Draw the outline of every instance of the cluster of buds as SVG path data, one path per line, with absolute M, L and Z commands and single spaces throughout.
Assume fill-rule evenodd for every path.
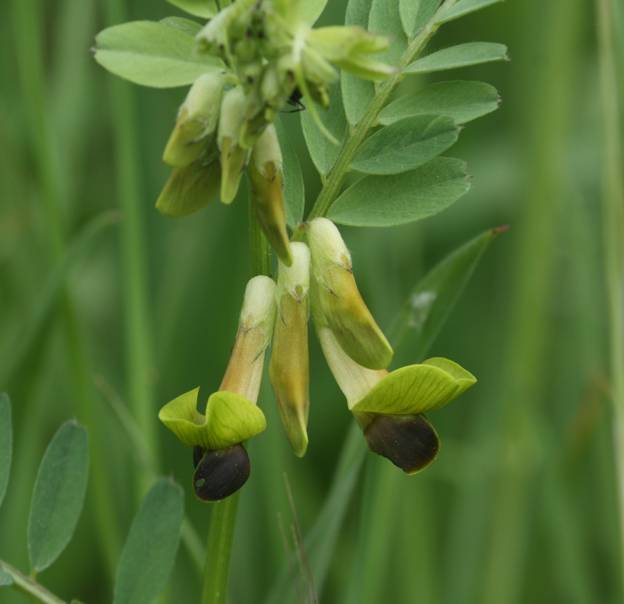
M 227 205 L 235 199 L 243 173 L 248 172 L 253 200 L 259 220 L 269 241 L 282 262 L 289 266 L 291 262 L 284 208 L 282 160 L 279 142 L 273 124 L 277 114 L 287 106 L 293 95 L 304 97 L 327 108 L 329 102 L 328 86 L 338 78 L 337 67 L 369 79 L 382 79 L 392 72 L 391 67 L 370 57 L 387 47 L 387 40 L 358 27 L 342 26 L 313 29 L 301 15 L 303 0 L 236 0 L 213 17 L 197 35 L 197 52 L 214 54 L 221 59 L 222 68 L 202 75 L 194 82 L 178 113 L 176 124 L 164 151 L 163 159 L 173 170 L 156 204 L 163 215 L 183 216 L 199 210 L 217 197 Z
M 266 351 L 273 341 L 269 373 L 284 428 L 295 454 L 300 457 L 305 454 L 308 444 L 309 385 L 308 324 L 311 313 L 325 358 L 371 450 L 385 457 L 409 475 L 421 470 L 435 458 L 439 447 L 437 433 L 423 414 L 448 404 L 476 382 L 474 376 L 449 359 L 435 358 L 387 372 L 394 352 L 366 305 L 355 282 L 350 254 L 336 226 L 328 219 L 318 217 L 305 225 L 306 242 L 290 243 L 290 263 L 279 261 L 277 283 L 265 276 L 254 277 L 247 285 L 236 338 L 230 360 L 219 390 L 209 397 L 204 415 L 197 411 L 198 389 L 193 390 L 173 400 L 162 408 L 159 419 L 186 444 L 194 448 L 195 473 L 194 485 L 197 496 L 210 501 L 226 497 L 242 486 L 249 476 L 250 464 L 243 442 L 265 430 L 266 422 L 257 404 Z

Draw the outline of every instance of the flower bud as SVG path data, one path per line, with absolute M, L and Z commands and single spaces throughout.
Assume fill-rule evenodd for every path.
M 218 135 L 218 145 L 221 155 L 221 201 L 227 204 L 231 203 L 237 194 L 241 177 L 248 155 L 248 151 L 240 146 L 241 131 L 245 122 L 247 106 L 245 94 L 241 87 L 236 87 L 226 92 L 222 101 Z
M 284 190 L 282 164 L 282 156 L 278 139 L 274 126 L 270 125 L 265 130 L 255 144 L 252 152 L 248 170 L 251 186 L 252 201 L 259 222 L 269 242 L 282 262 L 288 266 L 292 263 L 289 238 L 287 233 L 284 203 Z
M 240 316 L 238 330 L 228 366 L 219 389 L 240 394 L 252 401 L 257 400 L 261 382 L 265 352 L 270 343 L 274 324 L 276 307 L 275 300 L 275 282 L 267 276 L 256 276 L 249 281 L 246 288 L 243 305 Z
M 357 363 L 371 369 L 379 369 L 387 367 L 392 360 L 393 350 L 365 304 L 357 287 L 352 271 L 351 256 L 337 228 L 330 220 L 323 218 L 316 218 L 307 225 L 307 238 L 310 247 L 312 262 L 312 300 L 315 316 L 320 315 L 344 350 Z
M 385 37 L 374 35 L 357 26 L 331 26 L 311 30 L 307 38 L 308 45 L 327 61 L 332 63 L 343 69 L 351 72 L 362 78 L 376 80 L 382 79 L 394 73 L 395 69 L 387 64 L 371 59 L 369 55 L 385 50 L 388 46 L 388 41 Z
M 207 163 L 203 160 L 199 160 L 185 167 L 174 169 L 157 200 L 156 207 L 162 214 L 172 217 L 182 217 L 201 209 L 219 196 L 221 170 L 218 160 Z
M 202 75 L 193 84 L 184 102 L 180 108 L 175 126 L 164 151 L 163 160 L 168 164 L 175 167 L 182 167 L 186 166 L 199 158 L 210 141 L 208 137 L 216 131 L 224 83 L 224 78 L 222 74 L 213 72 Z
M 277 315 L 273 337 L 270 376 L 284 428 L 295 454 L 299 457 L 304 456 L 308 443 L 307 428 L 309 409 L 309 354 L 308 350 L 309 280 L 310 257 L 308 247 L 303 243 L 292 243 L 292 265 L 288 267 L 280 261 L 277 291 Z

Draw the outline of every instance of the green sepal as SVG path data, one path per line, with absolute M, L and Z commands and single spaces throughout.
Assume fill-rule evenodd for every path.
M 414 415 L 441 408 L 456 398 L 477 382 L 476 377 L 456 363 L 447 359 L 435 357 L 427 360 L 420 364 L 410 365 L 391 372 L 370 390 L 367 395 L 352 408 L 353 413 L 370 413 L 390 415 Z
M 177 436 L 180 441 L 189 446 L 198 446 L 210 450 L 223 449 L 245 441 L 266 430 L 266 420 L 260 408 L 239 394 L 226 391 L 217 391 L 208 398 L 205 416 L 197 410 L 199 387 L 174 399 L 161 408 L 159 415 L 160 421 Z

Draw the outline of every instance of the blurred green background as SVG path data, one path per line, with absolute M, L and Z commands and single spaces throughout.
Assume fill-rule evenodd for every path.
M 367 457 L 366 477 L 384 476 L 371 491 L 361 479 L 339 536 L 321 602 L 482 603 L 622 602 L 620 548 L 608 378 L 606 313 L 600 221 L 601 177 L 600 102 L 593 2 L 578 0 L 510 0 L 444 27 L 432 42 L 435 48 L 469 40 L 507 43 L 513 61 L 462 70 L 443 78 L 484 80 L 499 88 L 503 101 L 499 111 L 467 126 L 451 155 L 468 160 L 473 190 L 448 211 L 419 224 L 384 230 L 345 229 L 361 291 L 382 325 L 388 326 L 419 276 L 450 251 L 487 228 L 509 223 L 511 230 L 492 245 L 431 353 L 452 358 L 479 376 L 479 385 L 433 418 L 442 439 L 442 454 L 429 470 L 413 478 L 378 469 L 388 463 Z M 62 420 L 75 415 L 88 425 L 95 449 L 88 503 L 72 545 L 40 580 L 63 597 L 108 603 L 115 559 L 150 473 L 113 410 L 138 398 L 152 426 L 160 473 L 173 475 L 187 490 L 186 511 L 203 540 L 211 512 L 190 495 L 191 455 L 157 421 L 157 409 L 173 397 L 200 384 L 206 392 L 220 382 L 234 336 L 241 297 L 249 270 L 246 208 L 242 197 L 230 209 L 216 204 L 191 217 L 170 221 L 152 207 L 168 171 L 159 158 L 185 90 L 154 91 L 115 81 L 93 61 L 90 51 L 96 31 L 127 19 L 157 19 L 178 12 L 164 3 L 144 0 L 7 0 L 0 30 L 0 387 L 12 395 L 16 427 L 16 459 L 8 496 L 0 515 L 0 557 L 27 569 L 26 520 L 36 468 L 46 444 Z M 260 400 L 271 425 L 251 446 L 253 473 L 242 494 L 232 569 L 232 602 L 261 602 L 291 555 L 286 544 L 293 515 L 283 481 L 287 475 L 302 533 L 312 525 L 328 491 L 351 417 L 313 341 L 310 449 L 300 461 L 288 449 L 268 387 Z M 170 602 L 196 602 L 200 582 L 185 549 L 181 547 L 169 591 Z M 296 114 L 282 117 L 295 138 L 305 173 L 307 201 L 313 201 L 320 184 L 305 149 Z M 334 0 L 321 23 L 341 23 L 346 2 Z M 94 220 L 112 222 L 83 241 Z M 23 598 L 3 590 L 1 602 L 21 602 Z M 373 502 L 365 527 L 359 521 L 361 509 Z M 305 590 L 295 577 L 298 593 L 293 602 L 305 601 Z M 407 342 L 400 356 L 414 361 Z M 63 262 L 70 262 L 69 279 L 64 283 Z

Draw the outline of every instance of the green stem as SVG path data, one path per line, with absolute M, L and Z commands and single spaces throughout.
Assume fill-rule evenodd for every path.
M 225 500 L 214 504 L 211 519 L 207 545 L 201 604 L 224 604 L 227 600 L 229 570 L 239 497 L 241 493 L 236 493 Z M 259 224 L 250 198 L 249 203 L 249 231 L 251 266 L 253 275 L 271 275 L 271 251 Z
M 158 465 L 158 445 L 156 411 L 154 407 L 153 383 L 151 378 L 152 366 L 152 347 L 148 307 L 147 266 L 140 180 L 137 168 L 138 149 L 133 94 L 128 84 L 110 77 L 111 104 L 116 147 L 116 168 L 118 180 L 118 196 L 123 218 L 121 225 L 121 250 L 123 274 L 123 307 L 126 314 L 125 318 L 128 392 L 131 407 L 154 459 Z M 112 23 L 122 22 L 125 18 L 124 0 L 112 0 L 106 4 L 106 19 Z M 137 497 L 140 501 L 148 485 L 146 476 L 138 481 Z
M 613 32 L 614 16 L 613 6 L 610 0 L 597 0 L 597 14 L 603 122 L 604 165 L 603 206 L 608 310 L 611 327 L 610 336 L 611 389 L 614 407 L 614 453 L 617 476 L 620 523 L 621 557 L 624 561 L 624 375 L 622 371 L 624 364 L 624 244 L 624 183 L 621 172 L 623 157 L 620 136 L 621 131 L 618 80 Z
M 398 64 L 396 73 L 381 84 L 377 92 L 369 104 L 362 118 L 354 128 L 351 134 L 345 142 L 335 162 L 326 179 L 319 195 L 308 216 L 308 220 L 327 214 L 339 193 L 345 177 L 349 171 L 355 154 L 371 129 L 377 124 L 379 114 L 386 104 L 398 84 L 402 81 L 404 68 L 415 60 L 420 54 L 439 27 L 436 23 L 436 19 L 440 12 L 447 9 L 454 4 L 456 0 L 446 0 L 436 14 L 409 44 Z
M 240 493 L 237 492 L 225 500 L 214 504 L 208 538 L 201 604 L 225 604 L 227 600 L 229 568 L 238 504 Z
M 29 577 L 5 561 L 0 560 L 0 570 L 10 576 L 13 582 L 10 586 L 29 596 L 33 599 L 44 604 L 65 604 L 65 601 L 55 595 L 36 581 L 33 577 Z

